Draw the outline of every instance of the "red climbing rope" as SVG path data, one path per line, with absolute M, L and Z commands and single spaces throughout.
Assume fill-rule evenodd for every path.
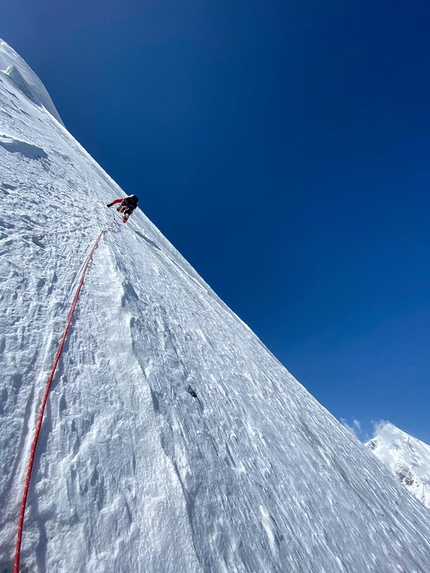
M 96 240 L 89 254 L 82 273 L 73 301 L 65 328 L 62 335 L 47 383 L 40 410 L 35 431 L 30 453 L 19 516 L 16 546 L 14 562 L 14 573 L 19 573 L 20 556 L 25 510 L 37 444 L 42 424 L 45 409 L 50 389 L 56 369 L 60 359 L 65 342 L 73 317 L 88 268 L 95 250 L 102 236 L 117 225 L 117 220 L 113 225 L 101 231 Z

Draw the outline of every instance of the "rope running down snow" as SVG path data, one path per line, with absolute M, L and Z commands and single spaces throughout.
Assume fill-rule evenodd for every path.
M 44 413 L 50 389 L 58 363 L 60 359 L 65 342 L 73 317 L 88 268 L 95 250 L 100 240 L 105 233 L 115 228 L 119 222 L 117 219 L 111 226 L 101 231 L 94 243 L 89 254 L 83 270 L 72 304 L 64 331 L 61 338 L 50 374 L 48 379 L 39 414 L 30 453 L 19 515 L 16 547 L 14 561 L 14 573 L 19 573 L 20 555 L 26 505 L 29 488 L 34 461 L 37 444 L 43 420 Z

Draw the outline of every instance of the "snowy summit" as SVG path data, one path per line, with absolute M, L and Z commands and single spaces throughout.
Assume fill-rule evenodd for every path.
M 12 571 L 18 518 L 30 448 L 45 387 L 85 261 L 100 231 L 107 229 L 93 255 L 49 396 L 29 489 L 21 555 L 21 571 L 60 573 L 176 573 L 181 572 L 406 573 L 430 571 L 430 522 L 427 510 L 328 412 L 281 365 L 247 326 L 228 308 L 138 208 L 125 225 L 107 204 L 124 194 L 59 122 L 59 117 L 40 81 L 6 43 L 0 44 L 0 189 L 3 208 L 0 215 L 0 355 L 0 572 Z M 146 190 L 126 190 L 140 196 L 139 207 L 144 210 Z
M 378 458 L 417 499 L 426 507 L 430 509 L 430 446 L 404 432 L 388 422 L 383 422 L 376 427 L 375 437 L 366 444 Z

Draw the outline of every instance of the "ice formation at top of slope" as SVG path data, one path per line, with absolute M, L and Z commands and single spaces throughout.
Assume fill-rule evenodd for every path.
M 9 76 L 18 88 L 23 93 L 31 100 L 36 103 L 44 106 L 60 123 L 64 125 L 47 90 L 39 78 L 29 66 L 4 40 L 0 39 L 0 71 Z
M 217 296 L 139 209 L 125 226 L 121 223 L 104 237 L 95 253 L 51 392 L 37 452 L 24 527 L 22 566 L 30 571 L 68 573 L 286 572 L 291 573 L 427 573 L 430 569 L 430 526 L 427 510 L 401 487 L 391 474 L 297 382 L 232 311 Z M 0 73 L 0 109 L 2 128 L 0 151 L 0 300 L 0 571 L 10 573 L 25 469 L 41 397 L 86 255 L 99 231 L 111 224 L 114 214 L 105 205 L 122 191 L 57 121 L 33 104 Z M 190 384 L 198 397 L 186 392 Z
M 374 437 L 366 444 L 378 458 L 423 505 L 430 509 L 430 446 L 404 432 L 389 422 L 383 422 L 377 426 Z

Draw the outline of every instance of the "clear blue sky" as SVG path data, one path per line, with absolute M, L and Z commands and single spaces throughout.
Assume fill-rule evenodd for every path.
M 430 270 L 429 263 L 430 111 L 430 6 L 428 1 L 372 0 L 182 0 L 77 0 L 68 3 L 51 0 L 3 0 L 0 35 L 23 56 L 45 83 L 67 127 L 126 192 L 139 194 L 143 210 L 235 312 L 257 333 L 266 345 L 335 417 L 361 421 L 364 431 L 371 433 L 371 420 L 385 419 L 430 444 Z

